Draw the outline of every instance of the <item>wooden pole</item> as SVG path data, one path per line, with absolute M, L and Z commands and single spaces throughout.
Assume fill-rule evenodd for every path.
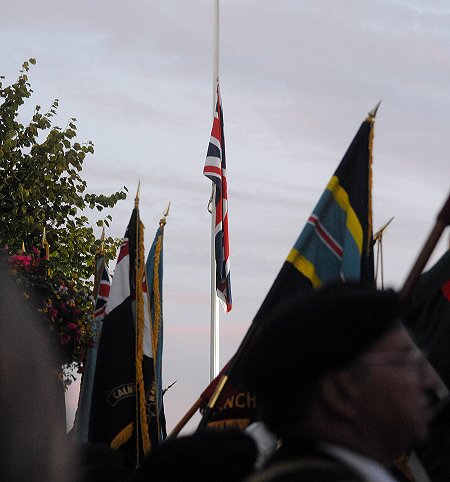
M 412 268 L 400 292 L 400 296 L 404 301 L 410 295 L 418 279 L 431 255 L 445 228 L 450 225 L 450 193 L 445 203 L 437 218 L 436 222 Z
M 201 406 L 203 399 L 200 397 L 192 406 L 189 410 L 178 423 L 174 428 L 167 438 L 166 440 L 170 440 L 176 438 L 179 433 L 189 421 Z

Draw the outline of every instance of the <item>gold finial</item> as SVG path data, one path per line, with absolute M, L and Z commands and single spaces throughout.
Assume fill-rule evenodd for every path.
M 373 240 L 374 242 L 380 239 L 380 241 L 385 230 L 393 220 L 394 218 L 393 216 L 389 221 L 384 224 L 375 234 L 373 237 Z
M 135 199 L 135 208 L 136 210 L 139 206 L 139 202 L 140 186 L 140 180 L 138 183 L 138 186 Z
M 377 104 L 368 114 L 368 119 L 366 120 L 374 120 L 376 116 L 378 109 L 381 103 L 381 99 Z
M 166 218 L 169 214 L 169 212 L 171 203 L 169 200 L 169 203 L 166 209 L 163 213 L 163 217 L 160 219 L 159 223 L 162 228 L 166 223 Z
M 97 254 L 101 256 L 104 254 L 104 249 L 105 233 L 105 229 L 103 225 L 102 230 L 102 231 L 100 239 L 100 245 Z
M 22 246 L 21 251 L 23 255 L 26 251 L 25 250 L 25 245 L 23 240 L 22 242 Z
M 46 228 L 44 227 L 42 239 L 42 247 L 45 248 L 45 255 L 48 260 L 49 257 L 49 249 L 50 247 L 46 237 Z

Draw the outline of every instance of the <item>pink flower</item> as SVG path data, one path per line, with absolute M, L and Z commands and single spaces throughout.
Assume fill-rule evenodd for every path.
M 76 330 L 78 329 L 78 325 L 72 322 L 67 324 L 67 328 L 68 328 L 72 330 Z
M 48 310 L 48 312 L 51 318 L 53 319 L 57 317 L 58 313 L 58 312 L 54 307 L 50 307 Z
M 11 259 L 11 261 L 20 265 L 26 270 L 28 271 L 30 268 L 32 261 L 32 257 L 28 255 L 12 255 L 10 259 Z

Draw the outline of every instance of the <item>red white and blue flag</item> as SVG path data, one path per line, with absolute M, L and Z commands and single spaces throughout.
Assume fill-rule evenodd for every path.
M 94 319 L 97 321 L 101 321 L 105 316 L 105 312 L 106 304 L 108 300 L 110 289 L 110 277 L 107 268 L 103 261 L 101 269 L 102 271 L 98 287 L 97 296 L 95 301 L 94 314 Z
M 215 230 L 214 234 L 215 240 L 215 250 L 214 254 L 216 266 L 216 292 L 223 305 L 226 312 L 230 311 L 232 306 L 229 254 L 228 210 L 225 145 L 222 107 L 219 88 L 217 86 L 217 100 L 214 120 L 203 173 L 207 177 L 213 182 L 215 189 L 215 197 L 214 201 L 215 209 Z
M 137 208 L 134 208 L 117 260 L 108 301 L 99 345 L 91 407 L 88 442 L 107 444 L 121 452 L 127 464 L 133 466 L 140 465 L 152 447 L 159 444 L 155 396 L 155 382 L 149 314 L 143 255 L 143 228 Z
M 98 351 L 98 347 L 101 335 L 106 306 L 108 300 L 110 289 L 110 276 L 103 255 L 97 257 L 96 262 L 96 271 L 94 285 L 94 292 L 96 296 L 94 303 L 94 308 L 92 324 L 92 330 L 94 345 L 87 350 L 80 390 L 78 406 L 72 433 L 73 438 L 76 443 L 86 443 L 88 440 L 88 436 L 91 412 L 91 406 Z

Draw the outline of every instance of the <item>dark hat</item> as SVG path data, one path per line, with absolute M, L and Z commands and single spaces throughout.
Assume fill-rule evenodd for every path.
M 284 397 L 289 398 L 294 390 L 309 387 L 331 370 L 342 368 L 353 361 L 378 339 L 400 322 L 400 303 L 398 295 L 392 290 L 382 291 L 351 283 L 337 283 L 288 299 L 266 317 L 262 317 L 260 326 L 244 356 L 243 363 L 243 376 L 251 388 L 257 392 L 258 400 L 272 400 L 277 403 Z
M 208 480 L 220 482 L 236 482 L 244 479 L 252 471 L 257 455 L 257 448 L 252 438 L 245 433 L 233 430 L 206 430 L 189 435 L 168 440 L 153 449 L 146 460 L 143 467 L 138 471 L 134 480 L 137 482 L 142 481 L 186 482 Z

